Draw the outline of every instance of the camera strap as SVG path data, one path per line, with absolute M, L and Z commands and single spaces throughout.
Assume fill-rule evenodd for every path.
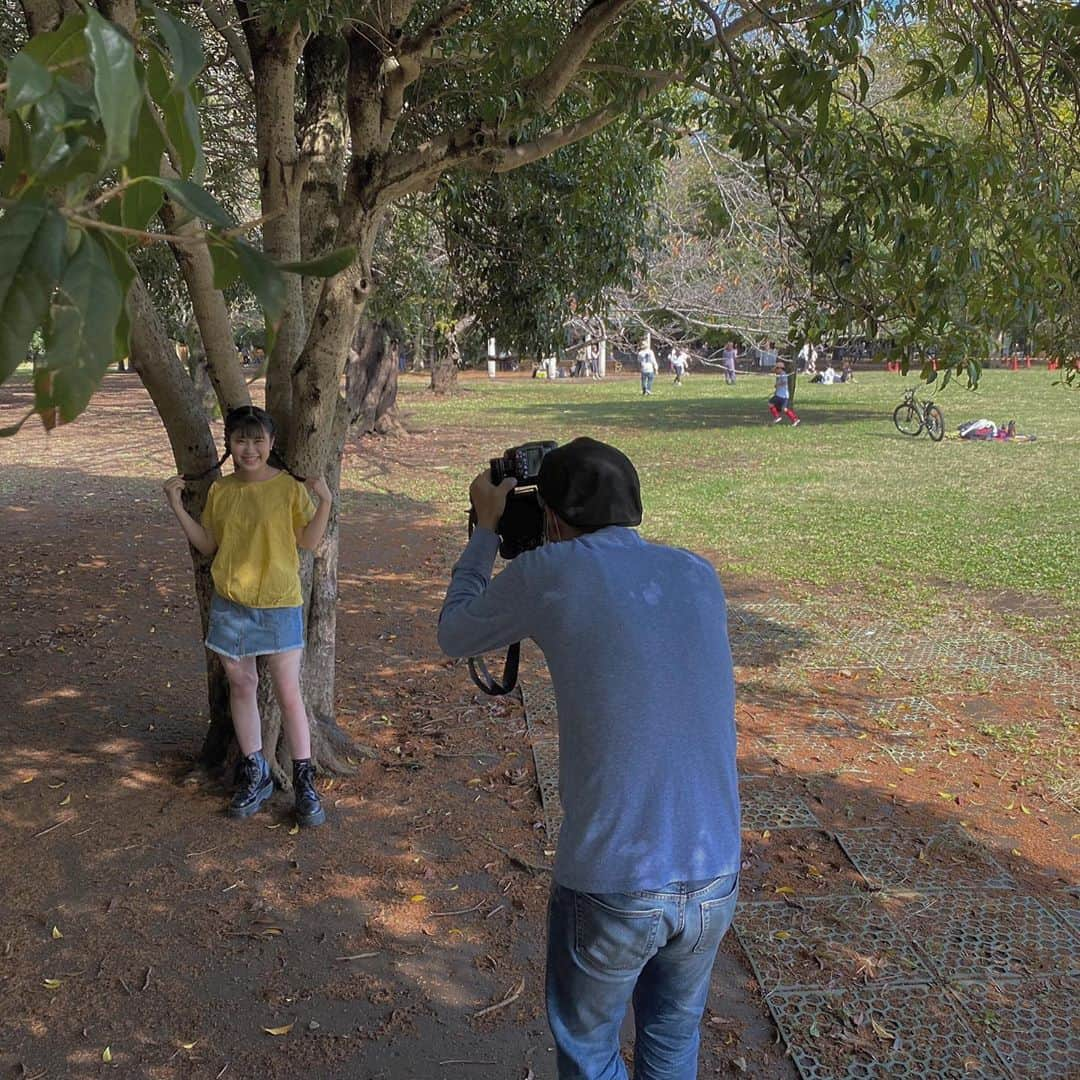
M 491 696 L 500 696 L 508 694 L 514 690 L 517 681 L 520 653 L 520 642 L 514 642 L 507 651 L 501 682 L 496 682 L 491 675 L 483 658 L 471 657 L 467 660 L 470 676 L 481 691 Z

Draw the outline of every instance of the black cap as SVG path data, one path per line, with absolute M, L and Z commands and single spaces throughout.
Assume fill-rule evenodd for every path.
M 546 454 L 541 463 L 538 479 L 538 490 L 545 503 L 570 525 L 581 528 L 600 528 L 608 526 L 638 526 L 643 518 L 638 474 L 629 459 L 620 450 L 588 437 L 580 437 Z

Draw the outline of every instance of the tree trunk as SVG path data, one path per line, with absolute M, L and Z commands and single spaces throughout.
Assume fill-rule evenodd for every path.
M 432 365 L 430 388 L 436 394 L 447 394 L 456 388 L 458 368 L 459 349 L 456 339 L 451 336 L 440 341 L 435 353 Z
M 398 349 L 388 341 L 387 332 L 383 326 L 364 320 L 359 327 L 352 346 L 346 373 L 346 399 L 351 420 L 351 431 L 355 434 L 386 434 L 399 429 L 394 415 L 398 385 Z

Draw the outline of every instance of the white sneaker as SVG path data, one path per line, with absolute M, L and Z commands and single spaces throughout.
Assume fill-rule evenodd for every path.
M 797 426 L 801 423 L 801 419 L 800 418 L 796 418 L 792 423 L 793 427 Z
M 778 424 L 782 422 L 783 417 L 782 416 L 778 416 L 772 420 L 774 424 Z

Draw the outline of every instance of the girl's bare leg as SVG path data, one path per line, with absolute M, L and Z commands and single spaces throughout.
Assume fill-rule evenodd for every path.
M 309 722 L 300 687 L 300 670 L 302 658 L 302 649 L 267 656 L 267 662 L 275 695 L 282 714 L 283 724 L 291 756 L 295 760 L 309 759 L 311 755 Z
M 247 657 L 236 660 L 222 656 L 230 690 L 230 705 L 235 733 L 241 752 L 246 757 L 262 748 L 261 723 L 257 703 L 258 676 L 255 657 Z

